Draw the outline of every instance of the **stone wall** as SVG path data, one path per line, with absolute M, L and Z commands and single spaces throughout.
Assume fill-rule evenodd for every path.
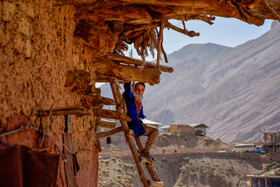
M 0 133 L 16 129 L 21 125 L 30 124 L 38 128 L 40 123 L 42 124 L 45 132 L 52 136 L 62 150 L 62 140 L 61 136 L 64 129 L 64 116 L 52 116 L 39 118 L 37 114 L 37 110 L 71 106 L 80 104 L 80 96 L 76 93 L 71 91 L 64 86 L 67 72 L 76 69 L 85 70 L 83 46 L 77 41 L 73 37 L 76 24 L 73 17 L 75 11 L 73 6 L 57 4 L 61 1 L 50 0 L 10 1 L 0 1 L 0 101 Z M 93 131 L 90 117 L 80 117 L 72 116 L 70 121 L 72 130 L 74 149 L 77 154 L 80 170 L 77 177 L 79 186 L 97 186 L 98 159 L 98 154 L 93 148 Z M 2 142 L 15 143 L 23 143 L 30 146 L 38 146 L 38 136 L 31 129 L 17 134 L 7 136 L 1 139 Z M 61 159 L 57 182 L 57 186 L 65 186 L 63 163 Z M 47 151 L 58 153 L 52 142 L 46 139 L 45 146 L 50 149 Z

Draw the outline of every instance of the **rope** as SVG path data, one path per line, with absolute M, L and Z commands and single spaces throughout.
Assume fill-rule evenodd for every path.
M 70 154 L 75 155 L 75 153 L 70 150 L 64 143 L 63 145 L 64 147 Z
M 15 130 L 10 131 L 5 133 L 0 134 L 0 138 L 4 137 L 4 136 L 18 132 L 29 129 L 32 129 L 38 132 L 39 132 L 41 131 L 37 128 L 29 124 L 25 125 L 27 126 L 22 126 Z M 53 138 L 48 134 L 43 132 L 43 135 L 45 135 L 51 139 L 55 145 L 57 149 L 61 155 L 63 159 L 64 162 L 67 162 L 67 159 L 58 146 Z

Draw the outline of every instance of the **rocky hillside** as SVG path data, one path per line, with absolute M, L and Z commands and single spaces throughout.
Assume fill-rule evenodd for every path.
M 214 187 L 221 186 L 225 187 L 236 186 L 248 183 L 248 179 L 246 179 L 246 175 L 251 174 L 256 174 L 260 173 L 265 162 L 261 162 L 256 158 L 247 158 L 243 159 L 236 154 L 230 153 L 200 154 L 202 153 L 194 154 L 180 154 L 163 154 L 154 156 L 157 160 L 154 165 L 160 178 L 164 183 L 166 187 L 179 186 L 210 186 Z M 138 187 L 142 186 L 135 164 L 131 156 L 121 158 L 111 157 L 110 159 L 100 158 L 99 165 L 100 163 L 99 172 L 99 187 L 124 186 L 133 186 Z M 252 156 L 252 154 L 246 154 Z
M 158 139 L 154 147 L 153 148 L 155 152 L 157 150 L 155 149 L 162 150 L 164 147 L 165 149 L 172 148 L 200 148 L 204 147 L 209 148 L 215 148 L 223 150 L 225 150 L 221 148 L 224 148 L 228 150 L 231 150 L 230 146 L 218 139 L 215 139 L 207 137 L 192 135 L 187 135 L 181 136 L 183 135 L 165 134 L 161 134 Z M 113 147 L 109 150 L 106 150 L 106 138 L 102 138 L 100 141 L 102 148 L 105 149 L 103 152 L 108 151 L 114 151 L 129 150 L 129 145 L 126 143 L 125 138 L 123 133 L 118 133 L 111 136 L 111 147 Z M 146 136 L 142 136 L 141 139 L 142 144 L 145 145 L 147 138 Z

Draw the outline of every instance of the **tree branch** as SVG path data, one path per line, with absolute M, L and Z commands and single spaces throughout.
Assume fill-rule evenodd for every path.
M 174 30 L 178 32 L 186 35 L 190 37 L 199 36 L 199 33 L 195 33 L 194 31 L 190 31 L 184 30 L 171 24 L 167 21 L 165 25 L 166 25 L 166 27 Z

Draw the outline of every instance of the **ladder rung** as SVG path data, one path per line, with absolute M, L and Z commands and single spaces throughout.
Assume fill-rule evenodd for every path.
M 152 181 L 149 186 L 150 187 L 164 187 L 164 183 L 160 181 Z
M 145 163 L 153 165 L 151 164 L 154 164 L 146 159 L 148 158 L 143 157 L 141 157 L 139 158 L 141 163 Z
M 153 187 L 164 187 L 164 186 L 163 182 L 152 181 L 150 185 L 148 186 Z

